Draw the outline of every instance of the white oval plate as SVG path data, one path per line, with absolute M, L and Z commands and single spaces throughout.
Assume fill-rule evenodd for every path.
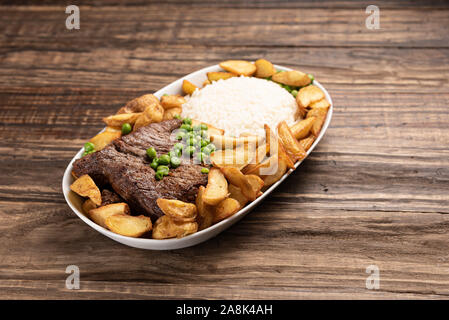
M 66 201 L 70 207 L 78 217 L 91 227 L 106 236 L 120 243 L 133 247 L 152 250 L 167 250 L 183 248 L 195 245 L 205 241 L 217 235 L 241 219 L 263 200 L 267 196 L 283 182 L 293 171 L 289 170 L 283 177 L 264 192 L 262 196 L 250 203 L 241 210 L 232 216 L 206 229 L 179 239 L 174 239 L 160 240 L 141 238 L 135 238 L 119 235 L 108 230 L 98 225 L 84 215 L 82 208 L 82 198 L 71 191 L 70 186 L 73 181 L 72 173 L 72 165 L 75 160 L 80 158 L 84 150 L 82 148 L 71 161 L 67 167 L 64 174 L 62 184 L 63 191 Z M 223 70 L 217 65 L 204 68 L 179 79 L 154 93 L 159 99 L 163 94 L 178 94 L 182 93 L 182 83 L 184 79 L 188 80 L 196 85 L 200 87 L 203 82 L 207 79 L 206 74 L 208 72 L 218 71 Z M 319 82 L 315 80 L 314 84 L 322 89 L 331 105 L 328 112 L 327 117 L 319 136 L 308 151 L 307 157 L 322 138 L 328 127 L 332 116 L 333 106 L 331 98 L 327 91 Z M 288 71 L 292 69 L 276 65 L 275 68 Z M 299 166 L 301 162 L 296 162 L 295 169 Z

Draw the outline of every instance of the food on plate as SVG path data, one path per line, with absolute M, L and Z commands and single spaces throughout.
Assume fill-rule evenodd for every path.
M 185 94 L 189 95 L 193 94 L 198 87 L 197 88 L 194 84 L 187 80 L 183 80 L 182 87 L 182 89 Z
M 216 168 L 211 168 L 208 174 L 208 182 L 203 195 L 203 200 L 206 204 L 211 205 L 216 205 L 223 200 L 228 197 L 228 183 L 220 169 Z
M 99 151 L 101 150 L 113 141 L 121 137 L 121 135 L 122 135 L 120 131 L 115 132 L 109 131 L 104 131 L 91 138 L 89 142 L 90 142 L 95 146 L 94 151 Z
M 177 222 L 195 222 L 197 214 L 197 209 L 195 204 L 183 202 L 178 200 L 168 199 L 157 199 L 157 203 L 159 207 L 164 213 L 164 214 L 168 216 L 173 220 Z
M 75 180 L 70 187 L 72 191 L 83 197 L 88 197 L 96 205 L 101 205 L 102 200 L 101 199 L 101 193 L 99 189 L 95 183 L 89 175 L 85 174 L 83 175 L 79 175 L 79 178 Z
M 276 70 L 272 63 L 264 59 L 258 59 L 255 63 L 256 68 L 256 72 L 255 76 L 261 78 L 266 78 L 271 76 L 275 74 Z
M 145 94 L 128 102 L 128 103 L 117 112 L 117 114 L 128 113 L 139 113 L 144 111 L 146 107 L 155 103 L 159 103 L 159 99 L 155 96 L 152 94 Z
M 91 209 L 88 212 L 88 216 L 96 223 L 105 228 L 108 228 L 105 222 L 106 218 L 113 215 L 120 214 L 124 214 L 129 215 L 130 211 L 129 206 L 125 203 L 112 203 L 114 204 L 105 205 L 97 208 Z
M 263 194 L 268 188 L 294 169 L 296 164 L 303 159 L 317 138 L 326 119 L 330 104 L 321 89 L 313 84 L 314 76 L 296 70 L 288 71 L 277 70 L 269 60 L 259 59 L 254 63 L 242 60 L 231 60 L 220 62 L 221 71 L 208 72 L 202 88 L 185 79 L 179 91 L 185 94 L 164 94 L 159 98 L 152 94 L 145 94 L 128 102 L 115 114 L 103 118 L 107 128 L 85 143 L 82 157 L 74 161 L 72 175 L 76 179 L 70 187 L 72 191 L 85 198 L 81 206 L 87 217 L 97 224 L 123 236 L 159 239 L 181 238 L 205 229 L 232 217 L 243 208 Z M 270 128 L 277 128 L 276 133 Z
M 214 216 L 213 223 L 216 223 L 225 219 L 231 216 L 237 212 L 242 208 L 240 204 L 236 199 L 230 198 L 226 198 L 218 204 L 215 210 Z
M 225 70 L 232 73 L 239 75 L 248 76 L 252 76 L 256 71 L 256 66 L 252 63 L 247 61 L 241 60 L 228 60 L 220 63 L 219 66 Z
M 136 216 L 132 216 L 125 214 L 117 214 L 109 216 L 105 219 L 105 223 L 108 229 L 115 233 L 125 236 L 132 237 L 139 237 L 151 231 L 152 227 L 152 223 L 150 218 L 143 215 Z
M 228 181 L 232 184 L 240 188 L 243 194 L 248 200 L 253 201 L 259 196 L 259 193 L 262 188 L 264 184 L 262 179 L 255 175 L 244 175 L 239 169 L 232 167 L 224 167 L 226 168 L 221 168 L 221 170 Z
M 283 147 L 293 163 L 306 157 L 306 153 L 305 151 L 294 136 L 290 129 L 285 121 L 282 121 L 278 126 L 278 135 Z
M 236 76 L 236 74 L 228 72 L 208 72 L 207 75 L 208 80 L 209 80 L 211 84 L 213 81 L 224 80 L 231 78 Z
M 296 87 L 301 87 L 309 85 L 311 81 L 310 77 L 306 74 L 299 71 L 291 70 L 293 71 L 283 71 L 275 73 L 271 78 L 273 81 L 286 85 Z
M 141 116 L 141 113 L 122 113 L 124 114 L 119 114 L 113 115 L 103 118 L 103 120 L 107 125 L 109 127 L 118 128 L 122 128 L 123 124 L 127 123 L 131 125 L 135 123 L 137 119 Z
M 159 218 L 155 223 L 153 228 L 152 237 L 155 239 L 159 239 L 180 238 L 196 232 L 198 229 L 198 224 L 195 222 L 190 222 L 180 223 L 176 222 L 166 215 Z
M 160 103 L 164 109 L 177 108 L 182 108 L 182 103 L 183 105 L 186 101 L 184 97 L 180 95 L 165 95 L 161 97 L 160 102 Z
M 290 127 L 291 131 L 292 132 L 294 137 L 299 140 L 304 138 L 307 137 L 313 125 L 316 118 L 312 116 L 306 119 L 299 121 L 292 126 Z
M 205 203 L 203 198 L 205 190 L 205 186 L 200 186 L 195 202 L 198 212 L 197 218 L 198 226 L 198 230 L 202 230 L 207 228 L 212 225 L 214 217 L 214 207 L 209 205 Z

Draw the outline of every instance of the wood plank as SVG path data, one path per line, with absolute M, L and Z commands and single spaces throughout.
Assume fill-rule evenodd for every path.
M 100 47 L 135 48 L 144 44 L 180 44 L 192 46 L 204 45 L 209 47 L 262 46 L 269 48 L 281 46 L 294 47 L 316 46 L 371 47 L 375 46 L 396 47 L 448 47 L 449 36 L 446 30 L 449 25 L 449 10 L 441 9 L 382 9 L 380 30 L 368 30 L 365 25 L 366 14 L 363 8 L 341 9 L 335 10 L 309 9 L 296 10 L 271 8 L 268 13 L 265 9 L 229 8 L 220 12 L 218 20 L 216 8 L 199 7 L 194 10 L 183 9 L 176 6 L 150 6 L 141 7 L 92 7 L 81 7 L 82 23 L 80 30 L 70 31 L 65 28 L 65 20 L 67 16 L 61 7 L 3 7 L 0 11 L 0 29 L 4 30 L 0 37 L 0 41 L 5 49 L 24 48 L 42 50 L 42 43 L 45 43 L 45 52 L 60 49 L 84 52 Z

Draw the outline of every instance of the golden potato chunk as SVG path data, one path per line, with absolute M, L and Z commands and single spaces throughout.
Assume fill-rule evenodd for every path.
M 101 150 L 108 145 L 113 141 L 121 137 L 121 131 L 111 132 L 113 131 L 104 131 L 91 138 L 89 141 L 94 144 L 95 148 L 95 152 Z
M 212 225 L 214 217 L 214 212 L 213 207 L 205 203 L 203 198 L 205 190 L 205 186 L 200 186 L 196 199 L 195 203 L 198 211 L 197 220 L 198 226 L 198 230 L 202 230 L 207 228 Z
M 124 114 L 119 114 L 113 115 L 103 118 L 103 120 L 107 125 L 109 127 L 118 128 L 116 129 L 121 129 L 122 125 L 126 123 L 128 123 L 132 126 L 141 115 L 143 113 L 122 113 Z
M 101 193 L 99 189 L 96 185 L 95 183 L 89 175 L 85 174 L 78 178 L 70 187 L 71 190 L 79 195 L 83 197 L 87 197 L 92 200 L 93 203 L 98 206 L 101 205 L 102 201 L 101 197 Z
M 192 83 L 187 80 L 183 80 L 182 87 L 183 92 L 188 95 L 192 95 L 198 87 L 197 87 Z
M 155 239 L 181 238 L 190 234 L 195 233 L 198 229 L 198 224 L 195 222 L 178 223 L 174 221 L 168 216 L 165 215 L 158 218 L 154 225 L 152 236 Z
M 170 216 L 170 218 L 176 222 L 195 222 L 197 214 L 197 209 L 195 204 L 183 202 L 178 200 L 166 199 L 159 198 L 155 201 L 159 207 L 164 213 L 165 215 Z
M 215 145 L 217 149 L 232 149 L 238 147 L 251 146 L 255 148 L 263 142 L 263 138 L 258 136 L 243 136 L 238 138 L 221 135 L 210 135 L 211 142 Z
M 230 192 L 229 198 L 232 198 L 236 200 L 241 204 L 239 205 L 243 208 L 248 202 L 248 200 L 245 196 L 240 188 L 232 184 L 229 184 L 228 188 L 229 194 Z
M 316 137 L 318 136 L 325 121 L 327 116 L 328 109 L 326 108 L 315 108 L 310 110 L 307 114 L 307 118 L 314 117 L 316 118 L 313 125 L 311 129 L 311 133 Z
M 289 156 L 293 163 L 296 163 L 296 161 L 304 159 L 306 156 L 306 152 L 299 143 L 297 139 L 293 135 L 293 134 L 288 126 L 284 120 L 278 126 L 278 134 L 284 148 L 288 156 Z
M 182 112 L 182 108 L 180 108 L 174 107 L 176 108 L 171 108 L 165 111 L 163 115 L 163 120 L 169 120 L 174 119 L 174 117 L 178 115 L 180 116 Z
M 290 127 L 291 131 L 296 139 L 302 139 L 308 136 L 309 133 L 311 129 L 316 118 L 314 117 L 310 117 L 308 118 L 300 121 L 296 123 Z
M 264 184 L 262 180 L 258 176 L 254 175 L 244 175 L 239 169 L 231 167 L 220 168 L 227 180 L 232 184 L 240 188 L 243 194 L 248 200 L 253 201 L 259 196 L 259 193 L 262 188 Z
M 327 110 L 330 106 L 330 103 L 324 98 L 320 100 L 315 102 L 310 103 L 309 108 L 313 109 L 316 108 L 323 108 Z
M 211 162 L 214 166 L 219 168 L 228 167 L 235 167 L 240 170 L 246 166 L 246 165 L 252 161 L 255 156 L 255 146 L 241 146 L 236 148 L 232 149 L 217 150 L 211 154 L 210 158 Z
M 256 68 L 256 72 L 255 76 L 261 78 L 266 78 L 271 76 L 275 74 L 276 70 L 272 63 L 264 59 L 258 59 L 255 63 Z
M 147 125 L 151 123 L 160 122 L 163 120 L 164 108 L 158 103 L 154 103 L 152 104 L 147 106 L 142 114 L 136 121 L 133 127 L 133 130 L 137 130 L 139 128 Z
M 184 103 L 186 102 L 185 98 L 180 95 L 165 95 L 161 97 L 160 103 L 164 109 L 177 108 L 181 108 Z
M 130 101 L 123 107 L 117 112 L 117 114 L 130 113 L 139 113 L 144 111 L 146 107 L 155 103 L 159 104 L 159 99 L 155 96 L 152 94 L 145 94 Z
M 308 108 L 310 104 L 319 101 L 324 98 L 325 98 L 324 92 L 318 87 L 314 85 L 310 85 L 300 89 L 297 95 L 296 99 L 297 103 L 300 108 Z
M 277 181 L 281 179 L 288 169 L 287 165 L 288 161 L 285 157 L 276 157 L 275 155 L 266 160 L 269 161 L 271 166 L 275 169 L 274 172 L 268 175 L 262 175 L 260 176 L 262 179 L 264 183 L 264 188 L 266 188 L 277 182 Z
M 97 208 L 97 206 L 91 199 L 87 199 L 87 200 L 83 202 L 82 208 L 84 213 L 87 215 L 90 210 Z
M 228 184 L 223 174 L 219 169 L 215 168 L 211 168 L 208 175 L 208 182 L 205 191 L 203 195 L 203 199 L 206 204 L 212 205 L 216 205 L 223 200 L 228 197 Z
M 311 135 L 306 138 L 299 140 L 299 142 L 304 149 L 306 151 L 310 149 L 310 148 L 313 144 L 316 138 L 312 135 Z
M 221 80 L 225 80 L 236 76 L 235 74 L 227 72 L 208 72 L 207 75 L 208 80 L 211 82 Z
M 252 63 L 247 61 L 241 60 L 226 60 L 228 61 L 224 61 L 219 64 L 220 67 L 227 71 L 238 75 L 251 76 L 256 72 L 256 66 Z
M 274 74 L 271 79 L 276 82 L 287 85 L 295 87 L 301 87 L 310 84 L 311 80 L 308 75 L 299 71 L 293 71 L 295 70 L 291 71 L 282 71 Z
M 129 215 L 130 211 L 129 206 L 125 203 L 115 203 L 103 206 L 102 206 L 88 211 L 88 215 L 90 218 L 92 220 L 99 225 L 105 228 L 108 228 L 105 222 L 106 219 L 110 216 L 118 214 L 124 214 Z
M 218 204 L 215 210 L 213 223 L 216 223 L 221 221 L 233 215 L 241 209 L 241 206 L 239 202 L 235 199 L 231 198 L 227 198 Z
M 109 230 L 113 232 L 124 236 L 133 237 L 137 238 L 152 230 L 152 223 L 150 218 L 142 215 L 138 216 L 132 216 L 125 214 L 116 214 L 110 216 L 105 219 L 105 223 Z

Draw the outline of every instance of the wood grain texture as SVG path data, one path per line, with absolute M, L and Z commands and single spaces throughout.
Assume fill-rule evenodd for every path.
M 181 298 L 274 299 L 385 299 L 412 298 L 445 299 L 449 297 L 449 121 L 449 59 L 448 34 L 449 10 L 445 1 L 403 1 L 381 2 L 381 31 L 365 30 L 364 2 L 338 1 L 334 2 L 248 1 L 212 2 L 207 7 L 196 1 L 134 2 L 128 5 L 118 0 L 81 2 L 81 31 L 69 31 L 64 28 L 64 7 L 53 1 L 44 1 L 38 6 L 29 6 L 29 1 L 2 2 L 0 9 L 0 213 L 0 298 L 27 299 Z M 334 117 L 325 137 L 309 158 L 262 204 L 240 222 L 212 240 L 191 248 L 162 252 L 145 251 L 126 247 L 100 235 L 77 218 L 65 203 L 61 188 L 62 174 L 69 161 L 86 140 L 102 128 L 101 118 L 115 111 L 130 99 L 147 92 L 153 92 L 185 74 L 229 58 L 256 59 L 260 57 L 311 73 L 328 89 L 334 101 Z M 65 290 L 65 268 L 73 263 L 81 269 L 81 290 Z M 366 266 L 379 265 L 381 278 L 379 291 L 365 289 Z

